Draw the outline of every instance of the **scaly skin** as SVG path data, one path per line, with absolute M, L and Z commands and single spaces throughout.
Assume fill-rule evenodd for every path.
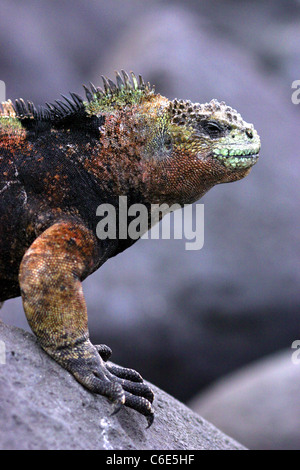
M 113 402 L 115 412 L 124 404 L 144 414 L 151 425 L 153 418 L 153 393 L 137 372 L 115 366 L 107 361 L 111 353 L 107 346 L 93 346 L 89 339 L 86 308 L 81 282 L 105 262 L 134 243 L 132 239 L 100 240 L 96 235 L 96 209 L 100 204 L 109 203 L 117 208 L 120 195 L 128 196 L 128 204 L 143 203 L 148 207 L 152 204 L 187 204 L 196 201 L 216 184 L 236 181 L 246 176 L 257 160 L 261 142 L 252 125 L 246 123 L 235 110 L 215 100 L 203 105 L 178 100 L 170 101 L 156 93 L 140 76 L 138 81 L 133 73 L 130 77 L 122 70 L 122 77 L 117 73 L 116 84 L 103 76 L 104 91 L 91 85 L 89 89 L 85 87 L 86 101 L 74 94 L 44 108 L 36 109 L 32 103 L 19 100 L 13 105 L 11 101 L 3 102 L 0 117 L 0 302 L 21 295 L 27 319 L 41 346 L 51 357 L 73 374 L 76 379 L 91 391 L 108 397 Z

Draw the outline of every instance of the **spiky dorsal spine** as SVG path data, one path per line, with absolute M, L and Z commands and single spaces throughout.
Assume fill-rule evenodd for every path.
M 1 117 L 13 117 L 19 119 L 24 123 L 27 121 L 43 121 L 58 125 L 67 119 L 70 123 L 70 119 L 87 115 L 92 114 L 86 107 L 83 99 L 80 95 L 71 92 L 69 97 L 61 95 L 64 100 L 57 100 L 53 103 L 46 103 L 46 105 L 37 107 L 30 101 L 25 102 L 22 98 L 18 99 L 13 103 L 10 99 L 0 105 Z M 89 87 L 83 85 L 86 97 L 88 103 L 93 103 L 96 105 L 102 102 L 108 103 L 113 102 L 120 96 L 125 97 L 127 96 L 129 101 L 139 94 L 140 96 L 154 93 L 154 88 L 149 83 L 145 83 L 141 75 L 137 78 L 133 72 L 129 74 L 125 71 L 121 69 L 121 74 L 116 71 L 116 83 L 106 77 L 102 76 L 103 88 L 94 86 L 90 81 Z
M 119 72 L 115 72 L 116 76 L 116 83 L 102 75 L 103 87 L 95 87 L 91 82 L 89 88 L 84 86 L 87 102 L 86 110 L 88 115 L 98 115 L 106 111 L 121 108 L 125 106 L 139 103 L 143 99 L 155 94 L 154 88 L 149 83 L 145 83 L 141 75 L 137 76 L 132 72 L 128 73 L 121 69 L 121 75 Z

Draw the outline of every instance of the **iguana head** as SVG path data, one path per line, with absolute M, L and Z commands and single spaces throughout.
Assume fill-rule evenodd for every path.
M 260 139 L 252 124 L 245 122 L 237 111 L 228 106 L 223 102 L 219 103 L 217 100 L 213 100 L 209 103 L 203 104 L 194 104 L 189 101 L 175 100 L 170 103 L 168 111 L 170 115 L 170 133 L 174 142 L 174 145 L 179 151 L 188 148 L 191 154 L 197 155 L 200 158 L 211 158 L 217 161 L 220 168 L 224 168 L 224 173 L 225 179 L 232 177 L 235 180 L 244 176 L 248 173 L 250 168 L 257 162 L 260 149 Z
M 217 184 L 236 181 L 246 176 L 258 159 L 260 148 L 260 139 L 252 124 L 247 124 L 236 111 L 222 102 L 215 100 L 205 104 L 194 103 L 176 99 L 166 104 L 163 97 L 160 97 L 161 109 L 157 111 L 153 126 L 154 130 L 146 148 L 146 156 L 151 159 L 155 168 L 153 181 L 159 181 L 157 192 L 161 193 L 165 200 L 172 201 L 172 194 L 176 195 L 174 201 L 181 203 L 188 203 L 196 201 L 212 187 Z

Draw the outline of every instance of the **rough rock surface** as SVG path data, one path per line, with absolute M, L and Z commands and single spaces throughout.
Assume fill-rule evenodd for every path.
M 259 361 L 252 365 L 232 375 L 219 381 L 205 392 L 201 394 L 189 404 L 192 408 L 224 431 L 237 439 L 252 450 L 300 450 L 300 444 L 300 366 L 299 351 L 290 350 Z
M 132 410 L 122 409 L 116 416 L 110 416 L 111 408 L 107 399 L 91 394 L 78 384 L 73 377 L 53 361 L 40 349 L 33 335 L 20 329 L 0 323 L 1 354 L 0 359 L 0 449 L 89 449 L 112 450 L 162 449 L 185 450 L 203 449 L 208 450 L 243 450 L 242 446 L 223 434 L 175 399 L 155 387 L 156 397 L 156 420 L 150 429 L 146 429 L 146 419 Z

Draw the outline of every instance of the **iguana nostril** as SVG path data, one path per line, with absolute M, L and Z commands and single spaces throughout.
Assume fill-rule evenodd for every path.
M 251 139 L 253 138 L 253 131 L 251 129 L 247 129 L 246 132 L 247 137 Z

